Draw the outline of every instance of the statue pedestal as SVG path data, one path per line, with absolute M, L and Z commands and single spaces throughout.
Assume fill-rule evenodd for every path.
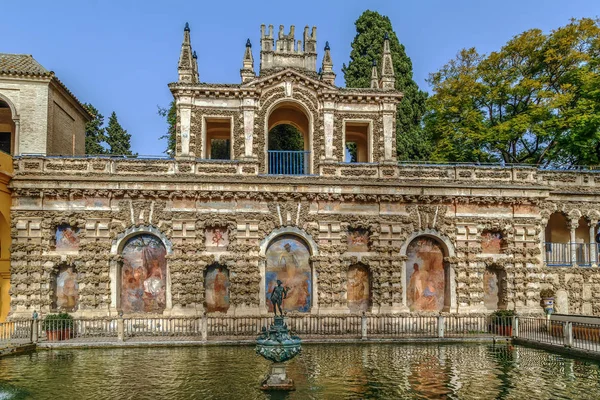
M 286 372 L 286 367 L 284 363 L 274 363 L 271 368 L 270 374 L 266 377 L 261 386 L 261 390 L 273 390 L 290 391 L 295 390 L 295 388 L 293 380 L 288 378 Z

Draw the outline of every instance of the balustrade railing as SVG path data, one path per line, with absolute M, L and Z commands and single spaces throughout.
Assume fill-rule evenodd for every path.
M 284 151 L 268 150 L 269 174 L 282 175 L 307 175 L 309 170 L 308 165 L 310 157 L 310 151 Z
M 572 266 L 571 247 L 570 243 L 561 243 L 545 242 L 545 258 L 547 266 Z

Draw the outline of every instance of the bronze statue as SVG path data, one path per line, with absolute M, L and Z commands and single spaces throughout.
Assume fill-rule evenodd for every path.
M 282 282 L 279 280 L 277 280 L 277 286 L 273 288 L 270 298 L 273 305 L 275 315 L 277 315 L 277 309 L 279 309 L 280 315 L 283 316 L 282 304 L 283 300 L 287 297 L 288 288 L 282 286 Z

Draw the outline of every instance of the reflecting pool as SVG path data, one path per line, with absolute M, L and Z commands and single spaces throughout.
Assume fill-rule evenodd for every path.
M 278 398 L 301 399 L 410 399 L 414 398 L 431 399 L 597 399 L 600 395 L 600 363 L 567 357 L 540 350 L 511 345 L 471 344 L 331 344 L 327 345 L 305 344 L 302 354 L 289 363 L 288 373 L 295 381 L 298 390 L 287 395 L 270 395 L 259 391 L 258 386 L 269 365 L 267 361 L 254 354 L 253 348 L 248 346 L 217 346 L 166 348 L 64 350 L 42 351 L 29 355 L 0 359 L 0 399 L 261 399 Z

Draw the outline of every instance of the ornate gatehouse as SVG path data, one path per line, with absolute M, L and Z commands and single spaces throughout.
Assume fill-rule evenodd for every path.
M 335 87 L 330 46 L 326 44 L 318 73 L 316 28 L 305 28 L 302 41 L 295 42 L 294 27 L 286 34 L 281 26 L 275 39 L 272 26 L 261 29 L 259 72 L 255 74 L 251 43 L 247 41 L 239 84 L 201 83 L 197 71 L 198 58 L 191 45 L 190 30 L 186 25 L 178 68 L 179 80 L 169 85 L 177 104 L 177 136 L 175 158 L 55 157 L 22 154 L 14 159 L 11 271 L 12 316 L 30 316 L 33 310 L 65 310 L 81 316 L 134 315 L 264 314 L 273 308 L 269 296 L 278 279 L 289 289 L 283 306 L 288 313 L 477 313 L 506 308 L 541 313 L 539 289 L 551 286 L 556 292 L 559 312 L 600 314 L 600 277 L 595 239 L 600 211 L 598 196 L 600 177 L 593 172 L 547 171 L 528 167 L 440 166 L 397 163 L 396 157 L 395 113 L 402 94 L 394 90 L 394 74 L 387 38 L 382 38 L 383 58 L 374 63 L 370 88 L 354 89 Z

